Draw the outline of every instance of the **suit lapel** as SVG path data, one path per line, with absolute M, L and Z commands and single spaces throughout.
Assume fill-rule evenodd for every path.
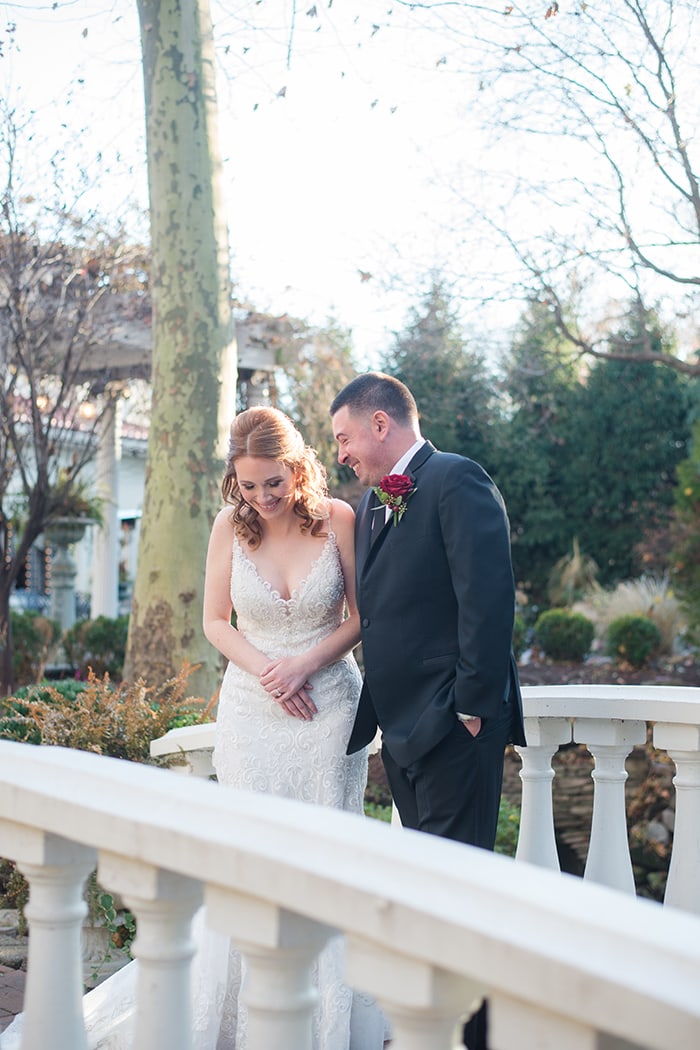
M 370 561 L 375 559 L 393 523 L 391 515 L 387 521 L 382 521 L 382 505 L 371 488 L 365 494 L 358 508 L 356 523 L 356 571 L 359 579 Z M 435 447 L 427 440 L 412 458 L 406 472 L 413 476 L 435 452 Z M 379 518 L 373 529 L 371 519 L 375 516 Z
M 370 550 L 371 542 L 371 525 L 372 503 L 375 498 L 371 488 L 364 495 L 358 508 L 355 527 L 356 537 L 356 570 L 359 578 Z

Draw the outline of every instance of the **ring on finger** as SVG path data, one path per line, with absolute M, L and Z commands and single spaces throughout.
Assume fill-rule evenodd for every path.
M 276 690 L 274 696 L 279 699 L 283 694 L 281 690 Z

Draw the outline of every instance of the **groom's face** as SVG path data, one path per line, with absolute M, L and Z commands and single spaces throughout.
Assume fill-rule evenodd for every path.
M 354 413 L 346 406 L 342 406 L 332 418 L 333 433 L 338 445 L 338 462 L 351 468 L 362 483 L 367 486 L 377 485 L 381 479 L 391 468 L 394 461 L 388 451 L 386 443 L 387 433 L 383 418 L 384 413 Z

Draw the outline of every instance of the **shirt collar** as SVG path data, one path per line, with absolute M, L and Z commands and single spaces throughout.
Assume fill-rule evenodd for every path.
M 422 436 L 401 456 L 389 473 L 392 474 L 400 474 L 405 473 L 407 467 L 415 455 L 425 442 Z

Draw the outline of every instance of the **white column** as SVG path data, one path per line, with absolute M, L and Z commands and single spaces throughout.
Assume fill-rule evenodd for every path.
M 392 1027 L 391 1050 L 450 1050 L 461 1045 L 461 1031 L 463 1024 L 481 1005 L 486 989 L 477 982 L 393 950 L 389 945 L 380 945 L 349 936 L 346 945 L 346 971 L 349 985 L 371 993 L 389 1016 Z
M 570 720 L 562 718 L 533 718 L 525 718 L 525 733 L 528 747 L 515 749 L 522 761 L 520 776 L 523 785 L 522 792 L 521 816 L 516 859 L 554 870 L 560 870 L 555 834 L 552 798 L 552 783 L 555 775 L 551 762 L 553 756 L 560 746 L 571 741 L 572 731 Z
M 591 775 L 594 781 L 594 797 L 591 833 L 584 878 L 635 895 L 635 887 L 628 841 L 625 800 L 625 784 L 627 777 L 624 762 L 634 746 L 646 742 L 646 722 L 611 719 L 576 719 L 574 723 L 574 739 L 585 744 L 593 756 L 595 765 Z
M 672 854 L 664 900 L 665 904 L 695 913 L 700 915 L 700 727 L 693 725 L 678 725 L 657 723 L 654 729 L 654 746 L 667 751 L 675 764 L 676 772 L 673 782 L 676 789 L 676 806 Z
M 212 926 L 230 936 L 245 958 L 247 972 L 241 996 L 248 1011 L 248 1050 L 269 1050 L 282 1047 L 286 1050 L 312 1050 L 312 1019 L 317 1000 L 317 992 L 312 977 L 313 965 L 318 954 L 337 930 L 286 910 L 274 904 L 208 885 L 206 893 L 208 920 Z
M 133 955 L 139 961 L 133 1050 L 152 1050 L 159 1046 L 170 1050 L 192 1050 L 192 1001 L 190 979 L 190 963 L 196 949 L 191 933 L 191 921 L 202 900 L 201 884 L 195 880 L 145 864 L 108 854 L 101 854 L 98 872 L 101 883 L 119 892 L 136 917 L 137 935 L 132 946 Z
M 103 615 L 114 619 L 118 614 L 119 547 L 120 543 L 118 513 L 118 461 L 121 456 L 121 402 L 118 394 L 113 393 L 108 388 L 105 393 L 105 402 L 98 433 L 98 443 L 96 459 L 96 494 L 102 502 L 102 522 L 95 530 L 93 536 L 93 550 L 91 618 Z
M 95 866 L 96 852 L 50 834 L 26 828 L 16 829 L 2 821 L 3 847 L 16 858 L 18 868 L 26 876 L 29 886 L 29 901 L 25 909 L 29 931 L 28 965 L 24 1001 L 24 1031 L 21 1050 L 87 1050 L 82 1008 L 82 969 L 81 930 L 87 907 L 83 894 L 85 881 Z

